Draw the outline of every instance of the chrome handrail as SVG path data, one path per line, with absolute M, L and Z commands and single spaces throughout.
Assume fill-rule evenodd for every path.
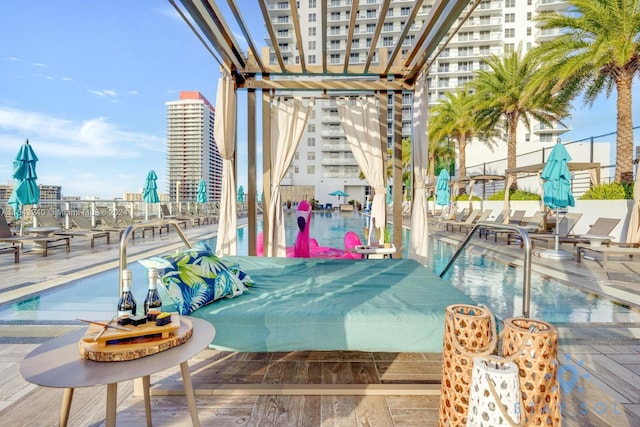
M 148 227 L 159 227 L 169 225 L 173 226 L 182 240 L 188 248 L 192 248 L 192 245 L 182 230 L 179 226 L 179 222 L 174 220 L 156 220 L 152 221 L 148 221 L 136 223 L 128 226 L 122 234 L 120 241 L 119 266 L 119 295 L 121 295 L 123 289 L 122 272 L 127 266 L 127 255 L 126 248 L 129 237 L 136 229 Z
M 476 224 L 449 261 L 439 276 L 443 278 L 446 273 L 458 257 L 467 244 L 471 239 L 477 230 L 513 231 L 518 233 L 521 237 L 524 250 L 523 271 L 523 301 L 522 316 L 527 318 L 530 316 L 531 274 L 531 264 L 532 248 L 530 236 L 524 227 L 508 224 Z

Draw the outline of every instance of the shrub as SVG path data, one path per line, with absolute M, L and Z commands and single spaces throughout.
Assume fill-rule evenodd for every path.
M 542 199 L 539 194 L 529 192 L 518 189 L 519 190 L 511 190 L 509 199 L 515 201 L 537 200 L 538 201 Z M 486 199 L 488 200 L 504 200 L 505 193 L 504 190 L 495 193 Z
M 633 185 L 625 185 L 614 182 L 612 183 L 598 185 L 591 188 L 580 197 L 581 200 L 604 200 L 627 199 L 632 198 L 633 190 Z
M 456 197 L 456 201 L 468 201 L 469 199 L 469 195 L 467 194 L 461 194 Z M 481 198 L 477 196 L 473 196 L 472 199 L 472 201 L 480 201 L 481 199 Z

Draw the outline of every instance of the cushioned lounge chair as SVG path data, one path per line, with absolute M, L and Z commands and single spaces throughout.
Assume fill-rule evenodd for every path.
M 22 236 L 15 236 L 12 232 L 10 227 L 8 224 L 4 215 L 0 215 L 0 242 L 5 243 L 10 243 L 18 246 L 22 249 L 25 243 L 29 243 L 33 245 L 38 245 L 44 258 L 48 255 L 48 248 L 59 246 L 64 246 L 67 253 L 70 252 L 70 241 L 71 237 L 67 236 L 48 236 L 44 237 Z
M 570 235 L 569 233 L 559 238 L 559 243 L 569 243 L 574 245 L 574 247 L 578 244 L 587 244 L 591 241 L 585 236 L 591 235 L 596 236 L 608 236 L 620 221 L 618 218 L 606 218 L 600 217 L 593 223 L 585 234 L 581 235 Z M 547 245 L 551 242 L 555 242 L 555 236 L 553 235 L 541 236 L 537 235 L 531 238 L 540 241 L 545 241 Z
M 96 230 L 76 228 L 71 229 L 56 231 L 52 234 L 55 236 L 84 237 L 90 238 L 90 247 L 93 248 L 96 238 L 105 238 L 107 244 L 110 244 L 110 231 Z M 38 225 L 44 227 L 61 227 L 59 221 L 51 215 L 35 215 Z
M 559 233 L 560 239 L 568 238 L 571 232 L 583 214 L 579 213 L 567 213 L 561 218 L 559 226 Z M 555 242 L 555 228 L 548 232 L 544 231 L 540 232 L 529 232 L 529 236 L 534 247 L 536 241 L 544 242 L 548 245 L 549 242 Z M 522 246 L 521 240 L 519 234 L 509 233 L 507 244 L 518 243 Z

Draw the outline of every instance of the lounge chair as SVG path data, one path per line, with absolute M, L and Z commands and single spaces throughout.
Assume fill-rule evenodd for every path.
M 579 220 L 582 216 L 582 213 L 567 213 L 562 218 L 558 227 L 560 243 L 563 239 L 568 239 L 571 232 Z M 549 248 L 549 242 L 555 243 L 555 228 L 548 232 L 528 232 L 533 246 L 535 246 L 536 241 L 541 242 L 545 242 Z M 518 234 L 510 233 L 508 236 L 507 244 L 519 243 L 522 248 L 521 238 Z
M 52 233 L 55 236 L 65 236 L 74 237 L 78 236 L 82 237 L 86 237 L 90 239 L 90 247 L 93 248 L 96 238 L 105 238 L 107 243 L 110 244 L 110 233 L 107 231 L 75 228 L 77 229 L 72 229 L 56 231 Z M 51 215 L 35 215 L 38 226 L 49 227 L 59 227 L 61 226 L 56 218 Z
M 620 221 L 620 218 L 607 218 L 599 217 L 590 227 L 588 231 L 581 235 L 571 235 L 568 233 L 563 236 L 562 233 L 559 239 L 559 243 L 570 243 L 574 245 L 574 247 L 578 244 L 589 244 L 589 240 L 588 235 L 597 236 L 608 236 Z M 547 241 L 547 247 L 549 242 L 555 242 L 555 235 L 551 234 L 543 237 L 538 235 L 531 238 L 540 241 Z
M 0 246 L 0 254 L 2 254 L 9 253 L 14 255 L 14 263 L 19 263 L 19 259 L 20 247 L 16 245 L 2 245 L 4 246 Z
M 445 230 L 448 223 L 461 222 L 466 220 L 470 213 L 470 211 L 467 207 L 463 209 L 459 210 L 452 214 L 448 219 L 446 218 L 442 219 L 439 223 L 440 225 L 445 227 Z
M 470 224 L 460 224 L 460 231 L 466 234 L 467 234 L 469 230 L 478 224 L 487 223 L 487 222 L 493 211 L 492 209 L 487 209 L 482 212 L 482 213 L 477 219 Z
M 17 245 L 21 248 L 23 248 L 25 243 L 30 243 L 39 248 L 42 252 L 43 257 L 47 257 L 49 248 L 59 246 L 65 246 L 66 253 L 70 252 L 70 241 L 71 237 L 67 236 L 48 236 L 44 237 L 22 236 L 15 236 L 12 232 L 10 227 L 8 224 L 4 215 L 0 215 L 0 242 L 6 243 L 10 243 L 13 245 Z
M 512 214 L 509 217 L 507 224 L 516 225 L 521 225 L 525 215 L 526 211 L 524 210 L 514 210 Z M 498 234 L 508 234 L 513 232 L 510 230 L 506 230 L 487 229 L 484 233 L 485 239 L 487 239 L 489 234 L 494 236 L 494 242 L 497 242 Z
M 449 230 L 449 227 L 453 232 L 457 226 L 461 232 L 463 227 L 471 226 L 475 224 L 476 220 L 486 220 L 491 211 L 487 213 L 483 213 L 478 211 L 474 211 L 470 213 L 464 221 L 449 221 L 445 223 L 445 230 Z
M 161 209 L 162 219 L 177 221 L 180 226 L 181 224 L 183 228 L 187 228 L 187 221 L 189 221 L 189 219 L 181 218 L 182 217 L 176 215 L 172 215 L 170 211 L 168 206 L 165 204 L 161 204 L 160 207 Z
M 142 230 L 142 236 L 145 237 L 145 231 L 151 231 L 153 237 L 155 236 L 156 228 L 161 236 L 162 230 L 165 229 L 168 233 L 170 225 L 169 223 L 158 225 L 157 221 L 152 225 L 144 226 L 145 221 L 137 221 L 131 216 L 126 208 L 122 207 L 118 207 L 118 219 L 119 223 L 126 227 L 136 224 L 143 225 L 137 229 Z
M 608 269 L 609 256 L 625 256 L 631 258 L 635 255 L 640 255 L 640 243 L 616 243 L 611 242 L 598 246 L 593 246 L 590 244 L 580 243 L 576 244 L 576 249 L 577 253 L 576 260 L 579 264 L 583 258 L 587 258 L 587 254 L 599 253 L 602 257 L 602 266 L 604 270 Z

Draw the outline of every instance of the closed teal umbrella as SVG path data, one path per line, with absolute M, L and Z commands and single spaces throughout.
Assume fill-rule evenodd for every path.
M 20 218 L 23 205 L 38 204 L 40 197 L 40 192 L 37 183 L 36 164 L 38 158 L 29 143 L 29 139 L 26 139 L 13 163 L 13 178 L 17 180 L 15 187 L 7 203 L 12 206 L 14 210 L 16 219 Z
M 160 201 L 157 191 L 157 176 L 154 170 L 150 170 L 146 178 L 146 180 L 143 194 L 143 198 L 144 202 L 149 203 L 159 203 Z
M 241 185 L 240 185 L 237 192 L 237 201 L 239 202 L 243 202 L 244 200 L 244 195 L 245 195 L 243 186 Z
M 208 199 L 207 194 L 206 183 L 204 179 L 201 179 L 199 182 L 197 192 L 197 202 L 200 203 L 207 203 Z
M 440 172 L 436 182 L 436 204 L 438 205 L 445 206 L 449 204 L 450 200 L 450 185 L 449 187 L 450 176 L 446 169 L 442 169 Z
M 571 190 L 571 174 L 568 165 L 571 158 L 565 146 L 558 142 L 553 148 L 545 165 L 541 173 L 541 178 L 545 181 L 543 185 L 543 201 L 545 205 L 551 209 L 555 210 L 556 215 L 555 240 L 555 245 L 554 249 L 546 250 L 539 253 L 540 256 L 558 259 L 569 259 L 574 257 L 566 251 L 559 249 L 559 227 L 558 210 L 566 208 L 570 206 L 575 206 L 575 200 Z

